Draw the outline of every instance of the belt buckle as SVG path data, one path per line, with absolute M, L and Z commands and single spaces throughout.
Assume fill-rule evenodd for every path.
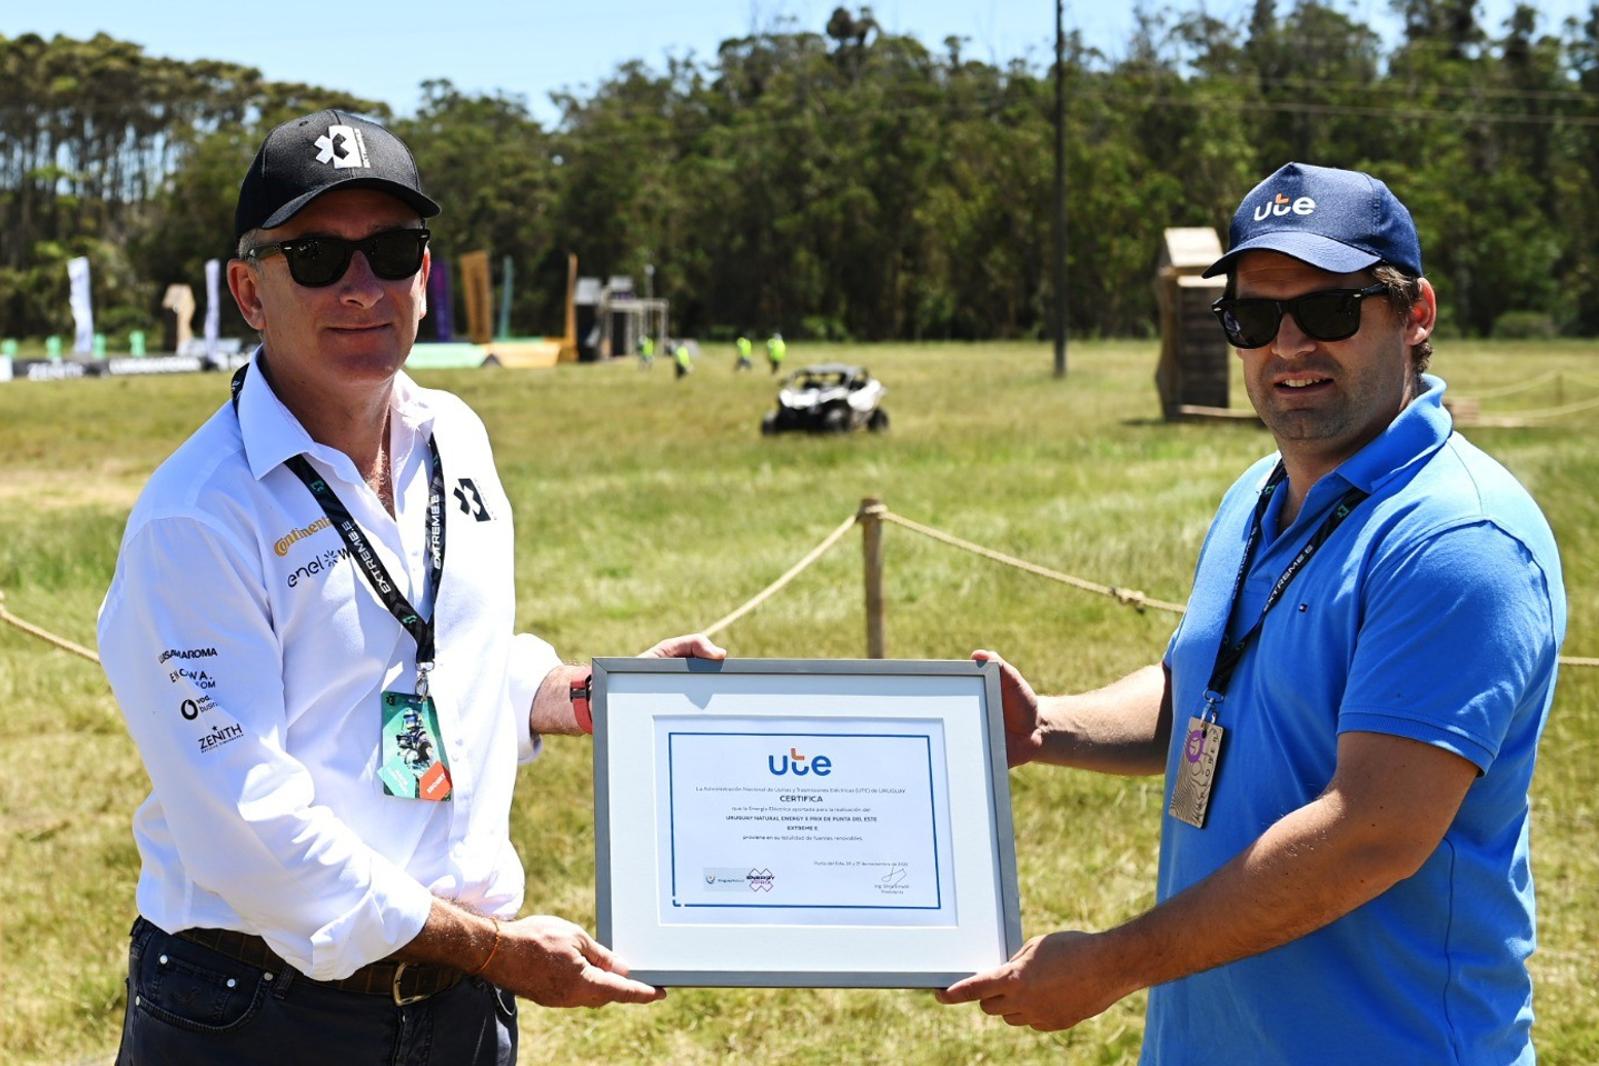
M 398 1006 L 405 1006 L 428 998 L 426 993 L 407 996 L 401 994 L 401 983 L 403 974 L 410 963 L 401 961 L 397 964 L 392 981 L 391 992 L 393 1002 Z

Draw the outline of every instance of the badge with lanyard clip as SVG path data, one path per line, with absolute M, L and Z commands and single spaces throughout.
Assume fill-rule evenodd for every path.
M 423 640 L 419 642 L 414 693 L 390 690 L 381 693 L 381 751 L 377 774 L 386 795 L 434 801 L 448 800 L 452 792 L 452 784 L 435 703 L 431 695 L 430 674 L 433 669 L 431 627 L 429 623 Z M 420 620 L 412 613 L 399 620 L 411 630 Z
M 403 798 L 442 801 L 450 799 L 452 784 L 435 705 L 430 693 L 429 674 L 434 665 L 431 660 L 418 660 L 414 693 L 391 690 L 381 693 L 381 751 L 377 775 L 383 786 L 384 794 Z
M 434 619 L 424 621 L 398 589 L 396 583 L 369 544 L 365 534 L 329 484 L 315 472 L 304 455 L 291 456 L 285 463 L 320 505 L 332 525 L 348 543 L 350 558 L 379 599 L 417 644 L 415 692 L 387 690 L 380 694 L 380 750 L 377 774 L 386 795 L 435 801 L 450 799 L 452 785 L 436 707 L 430 692 L 429 675 L 434 666 Z M 432 463 L 427 517 L 431 562 L 430 572 L 436 609 L 443 573 L 445 532 L 442 461 L 432 436 L 427 442 Z M 231 381 L 232 403 L 236 412 L 249 364 L 236 371 Z
M 1204 696 L 1205 704 L 1199 715 L 1190 717 L 1177 770 L 1177 776 L 1168 813 L 1194 828 L 1204 828 L 1225 731 L 1218 723 L 1218 710 L 1224 696 L 1208 688 Z
M 351 560 L 384 605 L 417 644 L 415 691 L 385 690 L 380 695 L 380 750 L 376 774 L 386 795 L 439 802 L 451 798 L 452 784 L 435 703 L 431 695 L 430 675 L 435 663 L 434 619 L 424 620 L 399 589 L 359 526 L 332 488 L 315 473 L 303 456 L 295 456 L 286 462 L 324 509 L 330 521 L 349 544 Z M 442 464 L 434 440 L 427 440 L 433 464 L 429 490 L 429 542 L 433 547 L 430 570 L 436 610 L 443 573 L 444 517 Z
M 1200 714 L 1190 718 L 1183 743 L 1168 813 L 1194 828 L 1204 827 L 1225 734 L 1217 719 L 1233 672 L 1253 640 L 1258 636 L 1270 611 L 1316 552 L 1368 494 L 1356 487 L 1345 494 L 1285 569 L 1268 596 L 1255 623 L 1237 640 L 1230 644 L 1224 639 L 1218 650 Z M 1271 493 L 1286 475 L 1280 462 L 1268 481 L 1258 501 L 1234 586 L 1228 620 L 1234 613 L 1259 535 L 1262 518 Z

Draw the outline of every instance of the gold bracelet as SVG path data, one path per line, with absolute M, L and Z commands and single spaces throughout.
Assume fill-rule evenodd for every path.
M 479 966 L 469 972 L 469 976 L 479 976 L 485 971 L 492 961 L 496 954 L 500 943 L 500 923 L 496 918 L 490 917 L 494 925 L 494 939 L 489 954 Z

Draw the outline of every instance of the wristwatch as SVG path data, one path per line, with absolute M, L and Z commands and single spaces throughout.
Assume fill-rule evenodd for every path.
M 592 687 L 592 671 L 590 670 L 579 679 L 571 683 L 569 693 L 576 721 L 585 734 L 593 734 L 593 723 L 590 703 Z

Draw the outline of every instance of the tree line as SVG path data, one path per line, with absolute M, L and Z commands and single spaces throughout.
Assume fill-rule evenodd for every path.
M 881 30 L 868 9 L 839 9 L 819 32 L 792 25 L 723 41 L 714 56 L 623 63 L 589 92 L 555 94 L 558 121 L 542 124 L 518 95 L 465 93 L 448 81 L 424 81 L 414 116 L 338 89 L 270 81 L 248 65 L 155 57 L 117 38 L 0 37 L 0 337 L 70 333 L 64 260 L 92 258 L 98 326 L 112 335 L 158 325 L 160 293 L 174 280 L 199 286 L 205 259 L 228 256 L 236 186 L 266 130 L 286 118 L 327 105 L 358 111 L 389 124 L 412 145 L 429 191 L 446 209 L 434 223 L 436 257 L 481 247 L 515 262 L 513 332 L 559 331 L 568 251 L 577 252 L 583 273 L 653 275 L 655 292 L 673 299 L 674 332 L 709 336 L 744 329 L 840 339 L 1042 337 L 1049 327 L 1054 118 L 1053 56 L 1040 53 L 997 63 L 973 58 L 959 37 L 936 46 Z M 1131 37 L 1114 56 L 1066 39 L 1069 327 L 1075 335 L 1146 335 L 1154 329 L 1153 267 L 1165 226 L 1225 226 L 1242 193 L 1288 159 L 1369 170 L 1386 180 L 1413 210 L 1448 334 L 1599 334 L 1599 2 L 1583 18 L 1548 26 L 1532 4 L 1520 4 L 1502 27 L 1484 25 L 1475 0 L 1392 0 L 1404 28 L 1391 43 L 1330 3 L 1256 1 L 1244 25 L 1195 12 L 1140 8 Z M 245 332 L 230 305 L 224 331 Z

